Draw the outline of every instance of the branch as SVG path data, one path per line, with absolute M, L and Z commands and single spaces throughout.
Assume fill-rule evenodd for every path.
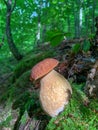
M 16 0 L 15 0 L 14 4 L 11 10 L 11 12 L 13 12 L 16 5 Z

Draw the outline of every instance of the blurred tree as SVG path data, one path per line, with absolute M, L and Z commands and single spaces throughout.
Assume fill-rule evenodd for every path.
M 7 40 L 10 50 L 14 56 L 17 60 L 21 60 L 22 58 L 22 56 L 19 52 L 14 42 L 11 30 L 11 15 L 16 5 L 16 0 L 14 0 L 14 3 L 12 3 L 12 0 L 6 0 L 8 1 L 4 0 L 4 4 L 5 2 L 7 12 L 6 13 L 6 32 Z
M 2 51 L 3 55 L 6 55 L 3 53 L 5 53 L 10 56 L 10 52 L 11 51 L 13 53 L 14 57 L 17 57 L 17 59 L 21 59 L 22 55 L 18 52 L 20 52 L 24 55 L 29 51 L 35 48 L 37 46 L 35 46 L 39 41 L 40 45 L 47 41 L 46 40 L 46 35 L 48 31 L 57 30 L 67 33 L 65 32 L 69 32 L 69 36 L 65 36 L 68 38 L 87 37 L 92 33 L 94 33 L 95 29 L 94 24 L 94 20 L 98 13 L 98 1 L 96 4 L 96 0 L 74 0 L 76 1 L 70 0 L 52 0 L 54 1 L 46 0 L 38 0 L 40 1 L 34 0 L 18 0 L 16 5 L 16 0 L 1 0 L 0 5 L 0 13 L 1 11 L 0 20 L 0 24 L 2 25 L 0 29 L 0 43 L 2 43 L 2 39 L 5 34 L 5 20 L 6 22 L 6 30 L 7 40 L 8 44 L 7 44 L 6 43 L 6 39 L 5 37 L 4 43 L 0 50 Z M 6 45 L 9 45 L 10 50 L 9 52 L 8 47 L 8 46 Z M 4 17 L 6 14 L 6 20 L 5 17 Z M 3 50 L 7 49 L 6 50 L 6 51 Z

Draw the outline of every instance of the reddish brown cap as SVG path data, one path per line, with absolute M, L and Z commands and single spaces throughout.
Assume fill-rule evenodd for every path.
M 36 80 L 42 77 L 48 73 L 54 68 L 58 65 L 59 61 L 55 59 L 51 58 L 48 58 L 44 60 L 35 65 L 32 69 L 31 74 L 31 78 L 29 79 L 34 80 L 32 79 Z

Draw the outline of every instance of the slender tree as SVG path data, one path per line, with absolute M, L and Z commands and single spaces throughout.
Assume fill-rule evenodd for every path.
M 80 0 L 76 0 L 76 7 L 73 8 L 77 8 L 73 10 L 75 10 L 74 13 L 75 27 L 75 37 L 78 38 L 80 37 Z
M 11 15 L 14 10 L 14 9 L 16 5 L 16 0 L 14 0 L 14 2 L 12 5 L 12 0 L 6 0 L 8 1 L 4 0 L 4 2 L 6 6 L 7 11 L 6 14 L 6 34 L 7 40 L 10 50 L 15 58 L 18 60 L 21 60 L 22 58 L 22 56 L 19 52 L 14 42 L 11 30 Z

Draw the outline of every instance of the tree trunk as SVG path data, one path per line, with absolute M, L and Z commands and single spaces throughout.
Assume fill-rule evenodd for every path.
M 42 38 L 41 36 L 42 40 L 42 43 L 46 42 L 45 41 L 47 28 L 47 24 L 45 22 L 42 27 Z M 47 14 L 47 9 L 43 14 L 46 19 L 48 19 L 47 15 L 48 16 Z M 48 1 L 49 0 L 45 1 L 45 7 L 48 8 Z
M 74 13 L 75 25 L 75 38 L 80 38 L 81 33 L 82 19 L 82 10 L 81 5 L 80 7 L 81 1 L 80 0 L 76 0 L 76 3 L 77 9 L 74 9 Z M 74 6 L 74 8 L 75 8 L 75 7 Z
M 76 13 L 76 11 L 74 15 L 75 15 L 75 38 L 79 38 L 80 37 L 79 26 L 79 12 Z
M 14 44 L 13 37 L 12 37 L 12 33 L 11 33 L 11 25 L 10 24 L 11 23 L 11 15 L 13 10 L 12 10 L 12 5 L 11 4 L 12 4 L 12 1 L 11 0 L 8 0 L 7 2 L 5 1 L 6 4 L 6 7 L 7 7 L 7 14 L 6 14 L 6 36 L 7 36 L 7 41 L 11 52 L 11 51 L 14 57 L 15 57 L 17 60 L 21 60 L 22 59 L 22 55 L 19 52 L 15 44 Z M 13 6 L 14 7 L 14 6 Z M 14 8 L 13 9 L 14 9 Z
M 39 4 L 38 13 L 38 25 L 36 38 L 36 42 L 37 46 L 39 46 L 41 42 L 41 15 L 42 11 L 41 13 L 42 8 L 41 10 L 42 6 L 42 2 L 43 1 L 39 0 Z

